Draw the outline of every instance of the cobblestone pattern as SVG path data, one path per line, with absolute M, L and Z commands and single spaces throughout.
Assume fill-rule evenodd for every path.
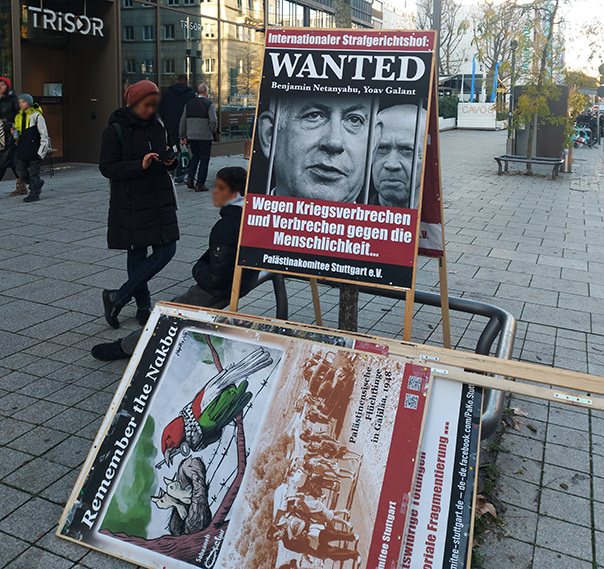
M 0 182 L 0 540 L 0 567 L 12 569 L 120 569 L 134 566 L 54 537 L 57 521 L 125 367 L 124 362 L 99 363 L 88 354 L 92 344 L 113 340 L 135 327 L 133 307 L 124 308 L 121 331 L 110 330 L 101 316 L 101 289 L 119 286 L 126 276 L 124 253 L 106 250 L 105 235 L 108 187 L 94 166 L 64 165 L 47 181 L 40 203 L 28 204 L 7 195 L 14 183 Z M 603 233 L 601 184 L 604 153 L 600 149 L 575 151 L 575 173 L 561 175 L 555 183 L 545 177 L 497 176 L 493 157 L 505 147 L 504 133 L 453 131 L 442 135 L 442 150 L 450 294 L 503 306 L 519 319 L 514 358 L 604 375 L 604 261 L 600 252 Z M 488 568 L 581 569 L 604 565 L 604 415 L 514 397 L 512 404 L 530 413 L 520 433 L 506 434 L 502 445 L 512 452 L 499 454 L 502 497 L 508 508 L 506 515 L 508 536 L 483 548 Z M 181 239 L 175 259 L 151 284 L 154 300 L 167 300 L 189 287 L 191 265 L 204 247 L 217 214 L 208 194 L 196 194 L 179 185 Z M 402 331 L 403 303 L 361 294 L 359 330 L 399 338 Z M 439 345 L 442 337 L 437 308 L 417 306 L 412 339 Z M 473 350 L 486 320 L 455 313 L 452 320 L 453 343 L 460 349 Z M 308 284 L 292 281 L 288 283 L 291 320 L 312 323 L 314 316 Z M 275 315 L 270 283 L 264 285 L 242 300 L 241 310 L 260 315 Z M 438 271 L 434 260 L 421 259 L 417 288 L 438 291 Z M 320 287 L 325 325 L 337 324 L 337 290 Z M 246 165 L 240 157 L 213 158 L 210 176 L 224 165 Z

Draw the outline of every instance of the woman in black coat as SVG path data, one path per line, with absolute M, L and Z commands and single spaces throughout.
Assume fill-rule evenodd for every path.
M 107 236 L 109 249 L 127 249 L 128 280 L 117 290 L 103 290 L 103 300 L 106 320 L 111 327 L 118 328 L 119 322 L 117 318 L 122 307 L 134 298 L 137 304 L 137 320 L 142 326 L 147 320 L 152 309 L 148 282 L 167 265 L 174 255 L 179 234 L 176 211 L 177 207 L 175 190 L 169 171 L 176 166 L 176 159 L 170 155 L 172 144 L 169 133 L 156 114 L 159 101 L 159 91 L 156 85 L 150 81 L 141 81 L 132 85 L 126 90 L 125 97 L 129 107 L 115 110 L 103 135 L 99 168 L 103 176 L 110 179 L 111 190 Z M 149 246 L 153 252 L 148 255 Z
M 16 115 L 20 110 L 17 96 L 11 89 L 11 80 L 5 77 L 0 77 L 0 181 L 2 180 L 9 166 L 17 178 L 14 162 L 15 145 L 13 136 L 11 132 Z M 17 179 L 17 189 L 10 194 L 17 195 L 27 194 L 27 187 Z

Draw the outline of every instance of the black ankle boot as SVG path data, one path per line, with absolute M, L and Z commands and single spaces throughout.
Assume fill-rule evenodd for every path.
M 102 294 L 105 318 L 107 322 L 112 328 L 117 329 L 119 328 L 119 322 L 117 318 L 124 304 L 119 297 L 119 291 L 115 290 L 104 290 Z
M 122 340 L 120 339 L 115 342 L 95 345 L 91 350 L 91 355 L 96 359 L 102 361 L 112 361 L 120 359 L 127 359 L 131 356 L 122 350 L 121 344 Z
M 139 325 L 144 326 L 147 322 L 151 314 L 151 309 L 149 308 L 138 308 L 136 314 L 136 318 L 139 324 Z

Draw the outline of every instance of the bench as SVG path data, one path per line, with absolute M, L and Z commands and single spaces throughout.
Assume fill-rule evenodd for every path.
M 534 157 L 528 160 L 526 157 L 517 155 L 503 155 L 501 156 L 494 157 L 498 164 L 498 175 L 502 175 L 503 172 L 502 167 L 505 162 L 505 172 L 508 172 L 508 163 L 511 162 L 528 164 L 526 163 L 551 166 L 553 167 L 552 174 L 552 180 L 556 180 L 560 167 L 565 161 L 561 158 L 539 157 Z

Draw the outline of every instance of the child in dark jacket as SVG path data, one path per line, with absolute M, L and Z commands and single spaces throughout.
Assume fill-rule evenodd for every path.
M 207 308 L 225 308 L 229 303 L 237 252 L 238 239 L 241 221 L 247 173 L 245 169 L 238 167 L 225 167 L 218 172 L 212 194 L 214 206 L 220 208 L 220 218 L 213 227 L 210 235 L 208 248 L 194 266 L 192 272 L 196 283 L 184 294 L 174 298 L 172 302 Z M 96 345 L 90 350 L 94 358 L 104 361 L 109 361 L 131 357 L 144 328 L 140 328 L 116 342 Z M 242 271 L 241 296 L 247 294 L 256 283 L 258 272 L 247 269 Z
M 18 97 L 20 110 L 15 117 L 13 130 L 17 143 L 15 154 L 16 161 L 15 165 L 18 178 L 29 186 L 29 195 L 22 200 L 27 203 L 39 201 L 42 187 L 45 183 L 41 178 L 41 164 L 48 151 L 50 144 L 46 123 L 43 117 L 42 109 L 34 101 L 33 97 L 28 94 L 23 94 Z

